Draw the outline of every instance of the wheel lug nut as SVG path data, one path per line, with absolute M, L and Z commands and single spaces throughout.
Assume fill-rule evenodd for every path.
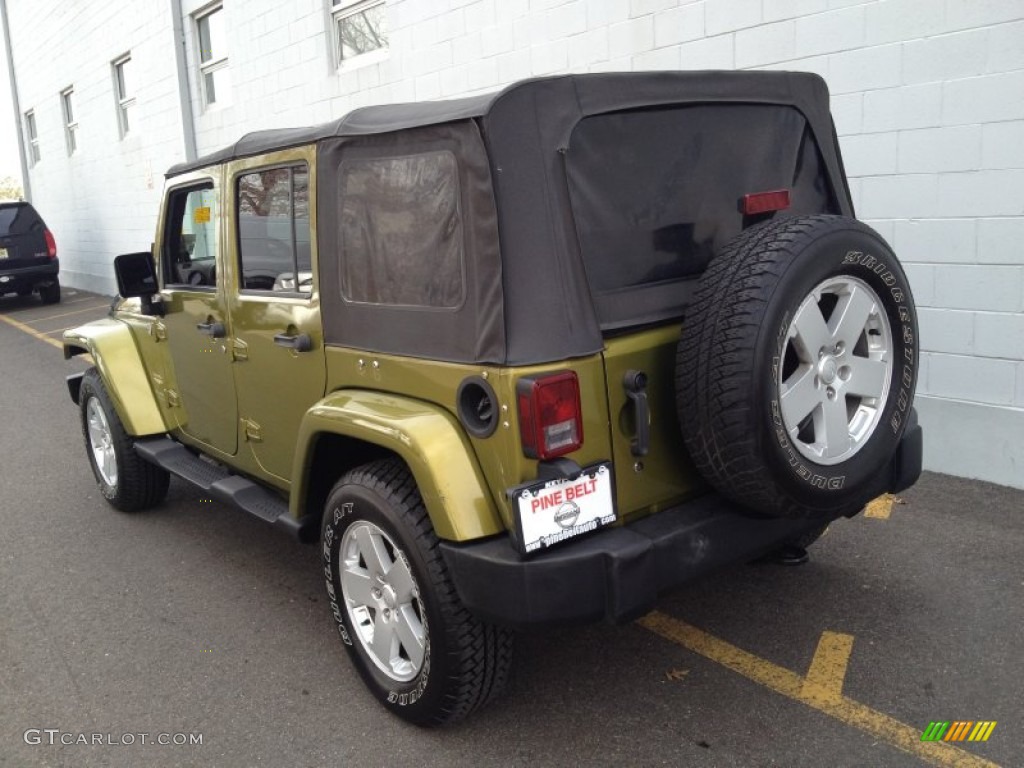
M 836 396 L 836 390 L 832 387 L 828 387 L 826 391 L 827 395 L 830 400 L 834 400 Z

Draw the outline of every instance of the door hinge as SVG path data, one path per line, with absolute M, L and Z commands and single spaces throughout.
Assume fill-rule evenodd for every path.
M 159 321 L 155 321 L 150 325 L 149 332 L 156 342 L 166 341 L 167 337 L 166 325 Z
M 260 425 L 251 419 L 242 418 L 241 420 L 245 437 L 248 442 L 262 442 L 262 434 Z
M 180 407 L 180 398 L 177 392 L 171 388 L 167 388 L 164 392 L 168 408 Z
M 236 338 L 232 340 L 232 359 L 235 361 L 244 361 L 248 360 L 248 344 L 240 339 Z

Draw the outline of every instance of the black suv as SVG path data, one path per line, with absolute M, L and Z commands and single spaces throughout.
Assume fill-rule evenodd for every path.
M 0 294 L 16 293 L 20 296 L 27 296 L 37 290 L 44 304 L 60 302 L 60 289 L 58 277 L 59 264 L 55 239 L 31 203 L 20 202 L 0 202 Z

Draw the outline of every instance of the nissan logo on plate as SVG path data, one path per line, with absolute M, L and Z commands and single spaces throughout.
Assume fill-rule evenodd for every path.
M 575 502 L 569 501 L 562 504 L 554 514 L 554 520 L 558 525 L 567 530 L 572 528 L 575 524 L 580 514 L 580 508 Z

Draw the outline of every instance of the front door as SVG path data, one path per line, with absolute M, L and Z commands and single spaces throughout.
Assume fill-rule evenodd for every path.
M 166 314 L 161 321 L 166 338 L 167 361 L 163 395 L 183 437 L 226 456 L 234 455 L 237 450 L 237 415 L 232 367 L 229 318 L 226 310 L 225 271 L 222 267 L 218 179 L 211 175 L 195 174 L 168 191 L 160 233 L 161 295 Z
M 285 489 L 289 486 L 298 431 L 304 413 L 325 394 L 326 368 L 318 294 L 315 288 L 315 236 L 312 228 L 315 184 L 311 170 L 314 166 L 314 147 L 275 152 L 272 156 L 239 160 L 229 166 L 231 215 L 226 228 L 230 241 L 227 248 L 232 271 L 230 316 L 235 360 L 234 370 L 242 440 L 246 442 L 255 473 Z

